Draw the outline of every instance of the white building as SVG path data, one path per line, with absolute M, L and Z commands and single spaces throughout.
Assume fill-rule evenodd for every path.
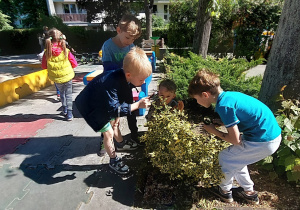
M 55 15 L 61 18 L 65 24 L 69 25 L 70 26 L 83 26 L 83 27 L 96 29 L 99 28 L 99 21 L 97 21 L 87 22 L 87 14 L 86 10 L 82 9 L 79 8 L 76 3 L 76 0 L 46 0 L 48 9 L 49 15 L 53 16 Z M 164 20 L 168 21 L 169 19 L 169 7 L 170 1 L 168 0 L 154 0 L 153 10 L 153 14 L 163 18 Z M 137 16 L 141 18 L 146 16 L 144 13 L 141 13 Z M 102 13 L 98 15 L 101 17 Z

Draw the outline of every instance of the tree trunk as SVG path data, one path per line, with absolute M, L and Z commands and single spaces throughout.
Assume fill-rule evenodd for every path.
M 146 20 L 146 39 L 149 40 L 152 35 L 152 9 L 154 0 L 144 0 L 144 5 Z
M 281 88 L 286 85 L 283 95 L 285 99 L 300 99 L 300 51 L 300 1 L 286 0 L 283 9 L 273 43 L 268 61 L 259 95 L 259 99 L 270 107 L 274 112 L 280 106 L 279 102 L 274 102 L 281 92 Z
M 193 52 L 206 58 L 207 54 L 210 36 L 212 24 L 211 17 L 209 13 L 207 11 L 209 4 L 210 0 L 199 0 L 197 15 L 197 18 L 195 32 L 193 42 Z

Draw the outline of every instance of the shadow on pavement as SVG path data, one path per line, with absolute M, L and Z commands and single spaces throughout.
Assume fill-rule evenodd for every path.
M 40 137 L 30 138 L 30 147 L 28 143 L 19 147 L 12 155 L 16 155 L 23 157 L 23 160 L 19 160 L 10 159 L 10 154 L 2 157 L 2 163 L 9 162 L 13 168 L 18 167 L 23 174 L 24 179 L 28 178 L 39 185 L 55 185 L 59 184 L 62 187 L 66 186 L 70 187 L 70 182 L 78 183 L 79 182 L 86 185 L 86 187 L 98 188 L 105 192 L 107 187 L 113 189 L 106 192 L 105 195 L 122 204 L 128 206 L 133 206 L 136 183 L 136 170 L 139 165 L 135 156 L 135 151 L 123 157 L 125 164 L 128 164 L 132 169 L 128 175 L 122 176 L 115 173 L 110 170 L 106 161 L 96 155 L 98 149 L 100 145 L 99 141 L 99 137 L 80 137 L 69 135 L 56 137 Z M 9 173 L 3 178 L 13 185 L 15 173 Z

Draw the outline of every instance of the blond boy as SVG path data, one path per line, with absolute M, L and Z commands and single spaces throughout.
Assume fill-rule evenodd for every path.
M 95 132 L 101 132 L 104 136 L 103 140 L 104 146 L 110 158 L 109 166 L 118 173 L 125 174 L 129 172 L 128 166 L 123 163 L 120 158 L 116 156 L 113 138 L 117 141 L 120 146 L 117 150 L 126 149 L 133 149 L 131 143 L 124 141 L 119 129 L 119 117 L 130 115 L 132 111 L 142 108 L 146 108 L 150 105 L 149 98 L 144 98 L 137 102 L 133 103 L 129 100 L 132 95 L 132 85 L 136 87 L 140 86 L 144 83 L 146 78 L 152 73 L 151 65 L 145 53 L 142 49 L 134 47 L 125 57 L 123 69 L 119 69 L 111 71 L 107 71 L 94 78 L 83 90 L 76 98 L 75 102 L 80 113 L 86 121 Z

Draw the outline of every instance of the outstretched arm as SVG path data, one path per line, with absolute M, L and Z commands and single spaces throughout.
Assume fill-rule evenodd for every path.
M 204 125 L 204 129 L 210 133 L 211 133 L 230 143 L 234 145 L 237 145 L 241 143 L 241 136 L 237 125 L 235 125 L 231 127 L 227 128 L 228 133 L 225 133 L 221 131 L 217 130 L 214 124 L 209 124 L 211 125 Z

